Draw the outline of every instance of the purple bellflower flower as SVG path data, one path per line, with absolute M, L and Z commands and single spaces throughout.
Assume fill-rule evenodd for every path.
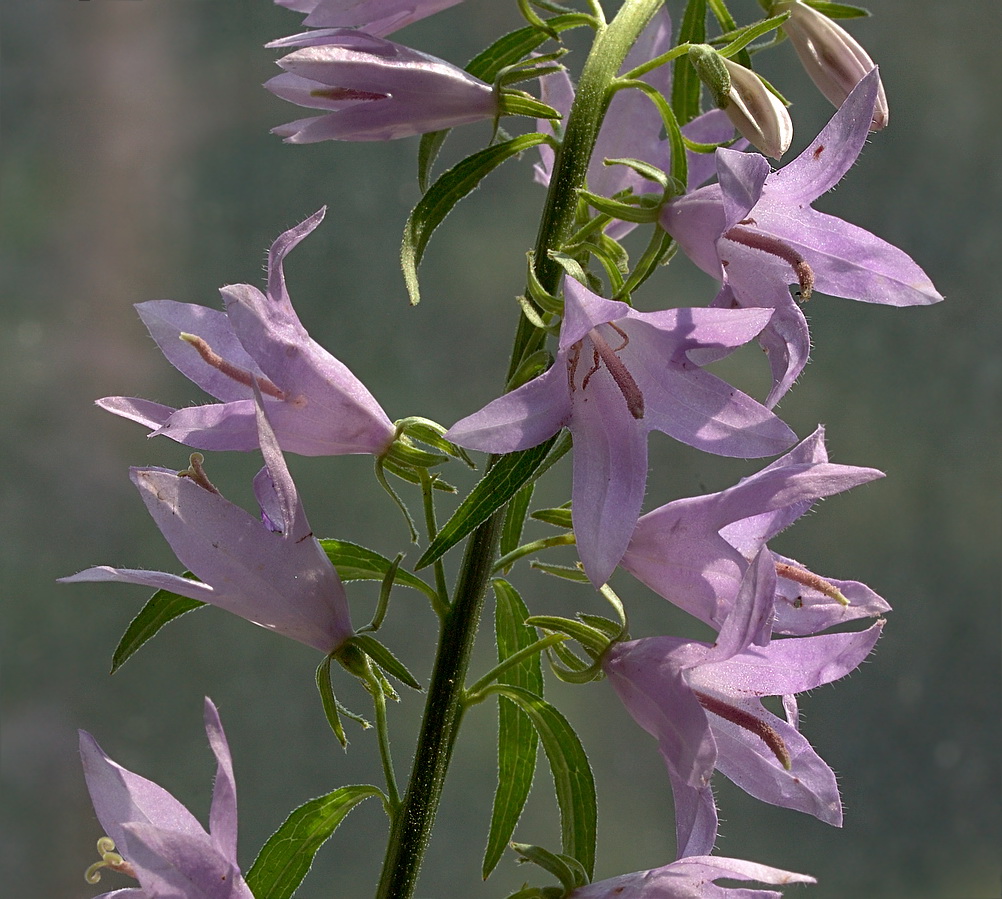
M 866 140 L 879 90 L 879 77 L 875 68 L 859 82 L 822 132 L 798 157 L 774 173 L 762 155 L 725 149 L 715 151 L 719 183 L 706 186 L 666 204 L 659 220 L 693 262 L 724 285 L 714 305 L 774 308 L 775 314 L 759 339 L 770 356 L 775 384 L 766 405 L 771 407 L 788 390 L 806 363 L 810 339 L 803 314 L 786 287 L 796 283 L 804 301 L 814 288 L 829 295 L 894 306 L 928 305 L 943 299 L 922 269 L 905 253 L 859 227 L 812 209 L 810 204 L 838 182 L 858 156 Z
M 573 489 L 573 522 L 579 554 L 586 573 L 597 587 L 606 581 L 622 558 L 640 513 L 647 477 L 647 434 L 654 429 L 707 452 L 725 456 L 758 457 L 778 453 L 795 442 L 793 431 L 759 403 L 699 367 L 750 341 L 765 326 L 772 311 L 683 308 L 649 313 L 639 313 L 626 304 L 597 296 L 572 278 L 564 278 L 565 309 L 556 361 L 548 371 L 457 423 L 444 436 L 460 446 L 496 453 L 508 453 L 537 445 L 567 426 L 574 438 Z
M 709 780 L 715 768 L 755 798 L 772 804 L 803 811 L 835 826 L 841 826 L 842 810 L 835 776 L 797 729 L 796 694 L 835 680 L 855 669 L 869 653 L 881 632 L 882 620 L 863 631 L 771 640 L 766 646 L 751 645 L 767 627 L 773 613 L 776 573 L 771 554 L 762 549 L 745 572 L 734 607 L 713 645 L 664 636 L 614 644 L 603 660 L 604 670 L 633 719 L 657 740 L 669 774 L 675 801 L 678 856 L 709 854 L 717 835 L 717 815 Z M 783 696 L 786 721 L 772 714 L 760 702 L 762 696 Z
M 136 878 L 140 888 L 125 888 L 102 894 L 99 899 L 254 899 L 237 863 L 237 814 L 235 781 L 228 744 L 215 705 L 206 697 L 204 715 L 206 733 L 217 763 L 208 834 L 186 807 L 162 787 L 118 765 L 108 757 L 90 734 L 80 731 L 80 749 L 86 782 L 98 818 L 108 837 L 98 843 L 105 860 L 88 870 L 88 882 L 98 883 L 103 866 Z
M 63 582 L 124 582 L 166 590 L 223 608 L 259 625 L 329 654 L 337 649 L 353 634 L 345 591 L 335 569 L 313 534 L 273 430 L 259 403 L 257 419 L 265 466 L 254 479 L 254 490 L 262 512 L 260 520 L 223 498 L 206 478 L 199 455 L 193 455 L 191 470 L 179 473 L 163 468 L 131 469 L 131 477 L 155 521 L 180 560 L 199 580 L 162 572 L 98 566 L 59 580 Z
M 303 22 L 309 27 L 354 27 L 374 36 L 383 37 L 412 23 L 462 2 L 462 0 L 275 0 L 278 4 L 309 15 Z
M 378 403 L 351 371 L 309 336 L 293 308 L 285 285 L 283 258 L 322 221 L 325 208 L 281 235 L 269 251 L 267 295 L 249 284 L 231 285 L 220 289 L 226 312 L 164 299 L 138 304 L 136 309 L 168 360 L 180 371 L 222 403 L 176 409 L 138 398 L 108 397 L 97 401 L 100 407 L 154 429 L 151 436 L 163 434 L 183 444 L 206 450 L 250 450 L 259 446 L 253 392 L 255 383 L 263 395 L 269 418 L 284 450 L 310 456 L 385 452 L 394 438 L 394 427 Z
M 669 601 L 718 630 L 733 609 L 738 589 L 751 561 L 770 539 L 808 511 L 817 500 L 884 476 L 879 470 L 829 463 L 821 428 L 780 459 L 722 492 L 676 500 L 641 517 L 620 565 Z M 799 635 L 812 634 L 848 620 L 878 616 L 890 610 L 889 605 L 865 584 L 854 581 L 828 579 L 812 572 L 790 558 L 771 553 L 777 571 L 775 613 L 764 641 L 770 632 Z
M 670 144 L 661 137 L 663 124 L 650 100 L 638 90 L 620 90 L 613 96 L 598 136 L 587 178 L 589 191 L 608 197 L 630 188 L 635 195 L 661 192 L 661 188 L 626 165 L 603 165 L 603 159 L 634 158 L 654 165 L 665 171 L 670 170 Z M 625 72 L 669 50 L 671 45 L 671 21 L 667 10 L 661 8 L 631 50 L 623 66 Z M 681 133 L 697 143 L 720 143 L 733 138 L 734 129 L 723 110 L 710 110 L 684 126 Z M 542 102 L 558 110 L 566 119 L 574 99 L 574 88 L 566 71 L 562 70 L 540 78 Z M 688 190 L 694 190 L 716 173 L 712 154 L 691 152 L 687 153 L 688 167 Z M 541 161 L 534 166 L 535 181 L 548 187 L 556 154 L 550 146 L 542 143 L 538 148 Z M 642 77 L 666 96 L 670 95 L 671 67 L 665 64 Z M 619 240 L 637 226 L 633 222 L 617 221 L 606 227 L 606 234 Z M 539 131 L 552 133 L 554 129 L 551 120 L 541 119 L 536 123 Z
M 567 895 L 566 899 L 782 899 L 778 891 L 716 885 L 714 881 L 722 878 L 778 885 L 794 883 L 816 883 L 813 877 L 743 860 L 716 856 L 692 856 L 682 858 L 664 867 L 622 875 L 578 888 Z
M 318 29 L 268 43 L 271 48 L 297 48 L 277 62 L 284 72 L 266 82 L 265 87 L 277 96 L 301 106 L 325 110 L 325 115 L 299 120 L 272 129 L 291 143 L 309 143 L 326 140 L 381 141 L 407 137 L 497 117 L 500 109 L 495 89 L 452 64 L 416 50 L 352 29 Z

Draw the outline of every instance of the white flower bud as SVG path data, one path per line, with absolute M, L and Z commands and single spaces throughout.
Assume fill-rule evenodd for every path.
M 730 77 L 731 82 L 727 103 L 723 109 L 740 134 L 766 155 L 779 160 L 789 147 L 793 136 L 793 123 L 783 102 L 765 86 L 761 79 L 752 71 L 728 59 L 721 57 Z
M 789 11 L 790 17 L 781 27 L 791 42 L 806 72 L 825 97 L 838 108 L 864 75 L 874 68 L 873 61 L 860 44 L 846 31 L 834 21 L 800 0 L 781 0 L 772 6 L 773 15 Z M 886 126 L 888 119 L 888 106 L 882 83 L 879 90 L 870 130 L 879 130 Z

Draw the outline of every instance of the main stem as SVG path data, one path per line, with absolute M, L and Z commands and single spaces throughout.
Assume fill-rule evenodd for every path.
M 462 693 L 494 559 L 497 554 L 504 507 L 473 532 L 466 547 L 453 602 L 441 628 L 441 636 L 429 688 L 424 717 L 408 788 L 392 823 L 377 899 L 409 899 L 413 896 L 423 858 L 429 842 L 462 713 Z M 609 87 L 623 63 L 628 51 L 664 0 L 626 0 L 614 20 L 598 31 L 580 78 L 575 100 L 567 120 L 563 142 L 556 158 L 535 248 L 537 276 L 546 290 L 556 293 L 562 269 L 548 257 L 549 250 L 559 248 L 571 233 L 579 188 L 583 186 L 594 145 L 608 103 Z M 521 317 L 516 334 L 509 379 L 523 357 L 540 346 L 545 336 Z

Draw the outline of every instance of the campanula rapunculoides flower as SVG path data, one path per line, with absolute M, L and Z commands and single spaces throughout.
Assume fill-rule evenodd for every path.
M 630 188 L 635 195 L 661 192 L 661 187 L 646 179 L 627 165 L 604 165 L 603 159 L 633 158 L 652 164 L 667 172 L 670 167 L 670 143 L 662 138 L 663 124 L 660 116 L 648 97 L 637 90 L 620 90 L 614 95 L 603 120 L 587 175 L 588 190 L 608 197 Z M 661 8 L 631 50 L 623 66 L 625 72 L 671 49 L 671 22 L 667 9 Z M 723 110 L 712 110 L 699 116 L 682 128 L 682 135 L 698 143 L 720 143 L 733 138 L 734 129 Z M 540 78 L 541 100 L 561 113 L 566 120 L 575 96 L 574 87 L 565 69 Z M 694 190 L 715 174 L 712 154 L 688 152 L 688 190 Z M 555 156 L 553 148 L 546 144 L 538 146 L 541 161 L 534 166 L 535 180 L 545 186 L 549 184 Z M 671 66 L 665 65 L 648 73 L 642 78 L 666 96 L 670 96 Z M 619 221 L 608 225 L 605 232 L 618 240 L 635 227 L 635 223 Z M 539 119 L 536 126 L 540 132 L 554 132 L 551 120 Z
M 102 894 L 94 899 L 232 899 L 254 899 L 237 863 L 237 812 L 235 783 L 229 748 L 215 705 L 206 697 L 204 711 L 206 735 L 217 762 L 208 833 L 186 807 L 159 785 L 122 767 L 109 758 L 90 734 L 80 731 L 80 750 L 86 782 L 98 820 L 108 837 L 98 843 L 105 860 L 88 870 L 88 882 L 98 883 L 102 867 L 135 877 L 140 888 L 125 888 Z
M 259 445 L 252 385 L 261 389 L 270 421 L 284 450 L 310 456 L 362 453 L 382 454 L 394 439 L 394 427 L 378 403 L 351 371 L 309 336 L 293 308 L 285 285 L 283 258 L 322 221 L 325 208 L 283 234 L 272 244 L 268 258 L 267 294 L 248 284 L 231 285 L 220 289 L 226 312 L 167 300 L 139 303 L 136 309 L 169 362 L 221 403 L 176 409 L 138 398 L 108 397 L 97 401 L 100 407 L 153 428 L 152 436 L 163 434 L 183 444 L 206 450 L 252 450 Z
M 660 221 L 694 263 L 724 285 L 716 306 L 768 306 L 776 311 L 760 340 L 770 354 L 775 386 L 766 404 L 772 407 L 799 373 L 808 358 L 809 338 L 804 315 L 789 295 L 787 285 L 796 284 L 805 301 L 814 289 L 830 295 L 894 306 L 927 305 L 943 299 L 922 269 L 904 252 L 856 226 L 811 208 L 811 203 L 835 185 L 857 158 L 867 138 L 879 87 L 878 73 L 874 69 L 859 83 L 812 144 L 794 160 L 774 173 L 763 156 L 724 149 L 716 150 L 719 183 L 706 186 L 666 204 Z
M 257 405 L 257 418 L 265 466 L 254 479 L 254 492 L 262 511 L 259 519 L 223 498 L 205 476 L 199 455 L 193 455 L 191 469 L 182 473 L 160 468 L 131 468 L 131 476 L 149 511 L 182 564 L 199 580 L 162 572 L 98 566 L 59 580 L 66 582 L 124 582 L 166 590 L 223 608 L 259 625 L 329 654 L 353 635 L 345 589 L 329 559 L 314 537 L 296 488 L 262 406 Z
M 352 29 L 321 29 L 278 40 L 266 45 L 273 48 L 297 48 L 277 62 L 284 72 L 265 83 L 265 87 L 276 95 L 297 105 L 326 111 L 324 115 L 298 120 L 272 129 L 291 143 L 309 143 L 326 140 L 379 141 L 402 138 L 497 117 L 500 108 L 497 95 L 492 87 L 450 63 L 408 47 Z
M 834 774 L 798 730 L 795 694 L 841 678 L 859 666 L 879 638 L 882 621 L 861 632 L 773 639 L 764 646 L 751 645 L 768 626 L 772 613 L 776 573 L 771 555 L 763 549 L 747 569 L 734 607 L 712 645 L 665 636 L 614 644 L 603 660 L 604 671 L 634 720 L 657 740 L 669 773 L 675 802 L 678 855 L 707 855 L 715 843 L 718 817 L 709 781 L 715 768 L 755 798 L 772 804 L 805 812 L 840 827 L 843 812 Z M 761 704 L 762 696 L 782 696 L 788 720 L 777 717 Z
M 844 29 L 830 18 L 801 0 L 779 0 L 772 4 L 770 16 L 788 12 L 791 16 L 780 26 L 793 46 L 806 72 L 824 96 L 838 108 L 850 92 L 863 77 L 874 68 L 874 63 L 863 47 Z M 888 123 L 888 105 L 882 84 L 880 84 L 869 130 L 881 130 Z
M 675 500 L 640 517 L 620 566 L 671 602 L 718 630 L 732 609 L 742 579 L 750 563 L 767 542 L 805 513 L 820 499 L 884 476 L 876 469 L 828 463 L 822 427 L 780 459 L 735 485 L 717 493 Z M 848 620 L 877 616 L 889 611 L 890 606 L 867 586 L 856 581 L 836 580 L 817 575 L 791 559 L 772 552 L 778 575 L 772 632 L 787 634 L 812 634 Z
M 816 883 L 813 877 L 743 860 L 716 856 L 690 856 L 659 868 L 627 874 L 594 883 L 578 888 L 567 894 L 566 899 L 781 899 L 781 893 L 774 890 L 762 890 L 743 887 L 719 886 L 713 881 L 721 879 L 751 881 L 777 885 L 796 883 Z
M 654 429 L 711 454 L 749 458 L 777 454 L 794 443 L 795 435 L 782 421 L 754 400 L 699 367 L 754 339 L 767 322 L 772 310 L 681 308 L 649 313 L 638 312 L 626 304 L 597 296 L 572 278 L 564 278 L 565 308 L 556 360 L 547 372 L 455 424 L 444 436 L 460 446 L 495 453 L 507 453 L 535 446 L 567 426 L 574 439 L 572 507 L 577 548 L 586 573 L 596 586 L 605 583 L 621 559 L 640 514 L 647 477 L 647 434 Z
M 462 0 L 275 0 L 278 4 L 309 15 L 303 22 L 309 27 L 354 27 L 374 36 L 383 37 L 412 23 L 462 2 Z

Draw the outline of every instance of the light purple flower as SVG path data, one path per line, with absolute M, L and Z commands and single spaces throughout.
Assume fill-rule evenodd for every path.
M 647 162 L 668 172 L 670 168 L 670 143 L 661 137 L 664 123 L 650 99 L 637 90 L 621 90 L 615 94 L 606 113 L 596 143 L 587 177 L 588 190 L 608 197 L 630 188 L 637 195 L 662 192 L 660 187 L 624 165 L 605 166 L 603 160 L 609 158 L 632 158 Z M 624 73 L 670 49 L 671 21 L 667 9 L 660 9 L 631 50 L 623 66 Z M 698 143 L 720 143 L 733 138 L 734 129 L 723 110 L 712 110 L 701 115 L 683 127 L 682 134 Z M 574 88 L 566 71 L 562 70 L 540 78 L 542 102 L 556 109 L 566 118 L 574 99 Z M 690 152 L 688 156 L 688 190 L 694 190 L 715 174 L 712 154 Z M 534 166 L 535 181 L 548 187 L 554 163 L 554 149 L 542 143 L 538 148 L 541 161 Z M 666 96 L 670 95 L 671 67 L 665 64 L 642 78 Z M 618 240 L 636 227 L 635 223 L 620 221 L 608 225 L 605 232 Z M 541 119 L 536 123 L 539 131 L 552 133 L 554 129 L 551 120 Z
M 706 452 L 727 456 L 756 457 L 775 454 L 792 445 L 796 435 L 764 406 L 699 367 L 723 356 L 752 339 L 768 321 L 771 310 L 677 309 L 641 314 L 626 304 L 601 298 L 570 278 L 564 278 L 565 309 L 556 361 L 547 372 L 452 426 L 445 437 L 463 447 L 505 454 L 537 445 L 567 426 L 574 438 L 573 491 L 573 522 L 580 558 L 591 581 L 599 586 L 609 578 L 622 556 L 639 517 L 647 478 L 647 434 L 654 429 Z
M 383 37 L 412 23 L 462 2 L 462 0 L 276 0 L 277 4 L 308 14 L 303 23 L 310 27 L 355 27 L 372 35 Z
M 829 463 L 824 443 L 824 429 L 820 428 L 782 458 L 721 492 L 675 500 L 641 517 L 620 566 L 672 603 L 719 630 L 733 608 L 738 589 L 750 563 L 769 540 L 808 511 L 820 499 L 884 476 L 875 469 Z M 859 582 L 831 579 L 815 574 L 793 560 L 771 552 L 778 574 L 771 632 L 801 635 L 814 633 L 849 620 L 880 615 L 891 607 L 867 586 Z
M 325 208 L 281 235 L 269 251 L 267 295 L 247 283 L 221 288 L 226 313 L 200 306 L 163 300 L 137 304 L 138 312 L 167 359 L 180 371 L 222 403 L 176 409 L 138 398 L 109 397 L 98 400 L 98 406 L 154 429 L 151 436 L 162 434 L 194 448 L 213 450 L 250 450 L 259 446 L 252 384 L 261 390 L 271 423 L 284 450 L 310 456 L 385 452 L 394 438 L 394 427 L 378 403 L 350 370 L 311 338 L 294 311 L 285 284 L 283 261 L 286 255 L 323 220 Z
M 304 107 L 326 110 L 326 115 L 294 121 L 272 130 L 291 143 L 309 143 L 326 140 L 377 141 L 402 138 L 496 117 L 500 109 L 495 89 L 454 65 L 424 53 L 353 29 L 320 29 L 274 41 L 266 46 L 274 48 L 297 48 L 277 62 L 286 71 L 266 82 L 265 87 L 279 97 Z
M 715 885 L 715 880 L 730 879 L 780 885 L 795 883 L 816 883 L 813 877 L 783 870 L 739 859 L 703 855 L 682 858 L 666 866 L 619 876 L 575 889 L 565 899 L 780 899 L 781 894 L 777 891 Z
M 326 653 L 331 653 L 353 634 L 345 591 L 334 567 L 314 537 L 278 443 L 260 405 L 256 413 L 265 465 L 254 480 L 254 491 L 262 512 L 260 520 L 223 498 L 208 481 L 194 456 L 191 470 L 182 474 L 163 468 L 133 468 L 130 475 L 154 519 L 178 558 L 199 580 L 162 572 L 97 566 L 59 580 L 63 582 L 121 582 L 168 590 L 221 608 Z
M 108 757 L 90 734 L 80 730 L 80 749 L 87 786 L 100 824 L 115 844 L 114 852 L 123 860 L 107 866 L 137 878 L 141 887 L 114 890 L 95 899 L 255 899 L 242 875 L 237 860 L 237 818 L 236 791 L 229 748 L 215 705 L 206 697 L 204 715 L 206 733 L 217 763 L 208 834 L 186 807 L 160 786 L 118 765 Z
M 656 738 L 667 767 L 675 801 L 678 856 L 704 855 L 713 848 L 717 830 L 717 813 L 709 781 L 715 768 L 751 795 L 768 803 L 805 812 L 840 827 L 843 812 L 834 774 L 798 730 L 795 695 L 845 676 L 863 661 L 879 637 L 882 620 L 863 631 L 771 640 L 766 646 L 751 645 L 767 628 L 772 612 L 776 573 L 770 553 L 763 549 L 746 571 L 736 602 L 713 645 L 664 636 L 613 644 L 602 666 L 627 709 L 641 727 Z M 762 696 L 782 696 L 787 719 L 780 719 L 760 704 Z
M 698 266 L 724 284 L 716 306 L 766 306 L 777 310 L 761 338 L 773 365 L 774 388 L 766 405 L 773 405 L 791 385 L 806 362 L 810 341 L 803 314 L 790 296 L 787 285 L 797 284 L 806 300 L 813 288 L 830 295 L 895 306 L 927 305 L 943 299 L 925 273 L 908 255 L 859 227 L 812 209 L 810 204 L 838 182 L 858 156 L 867 138 L 880 83 L 876 69 L 863 78 L 812 144 L 794 160 L 774 173 L 763 156 L 725 149 L 715 151 L 719 181 L 668 203 L 662 212 L 661 224 Z

